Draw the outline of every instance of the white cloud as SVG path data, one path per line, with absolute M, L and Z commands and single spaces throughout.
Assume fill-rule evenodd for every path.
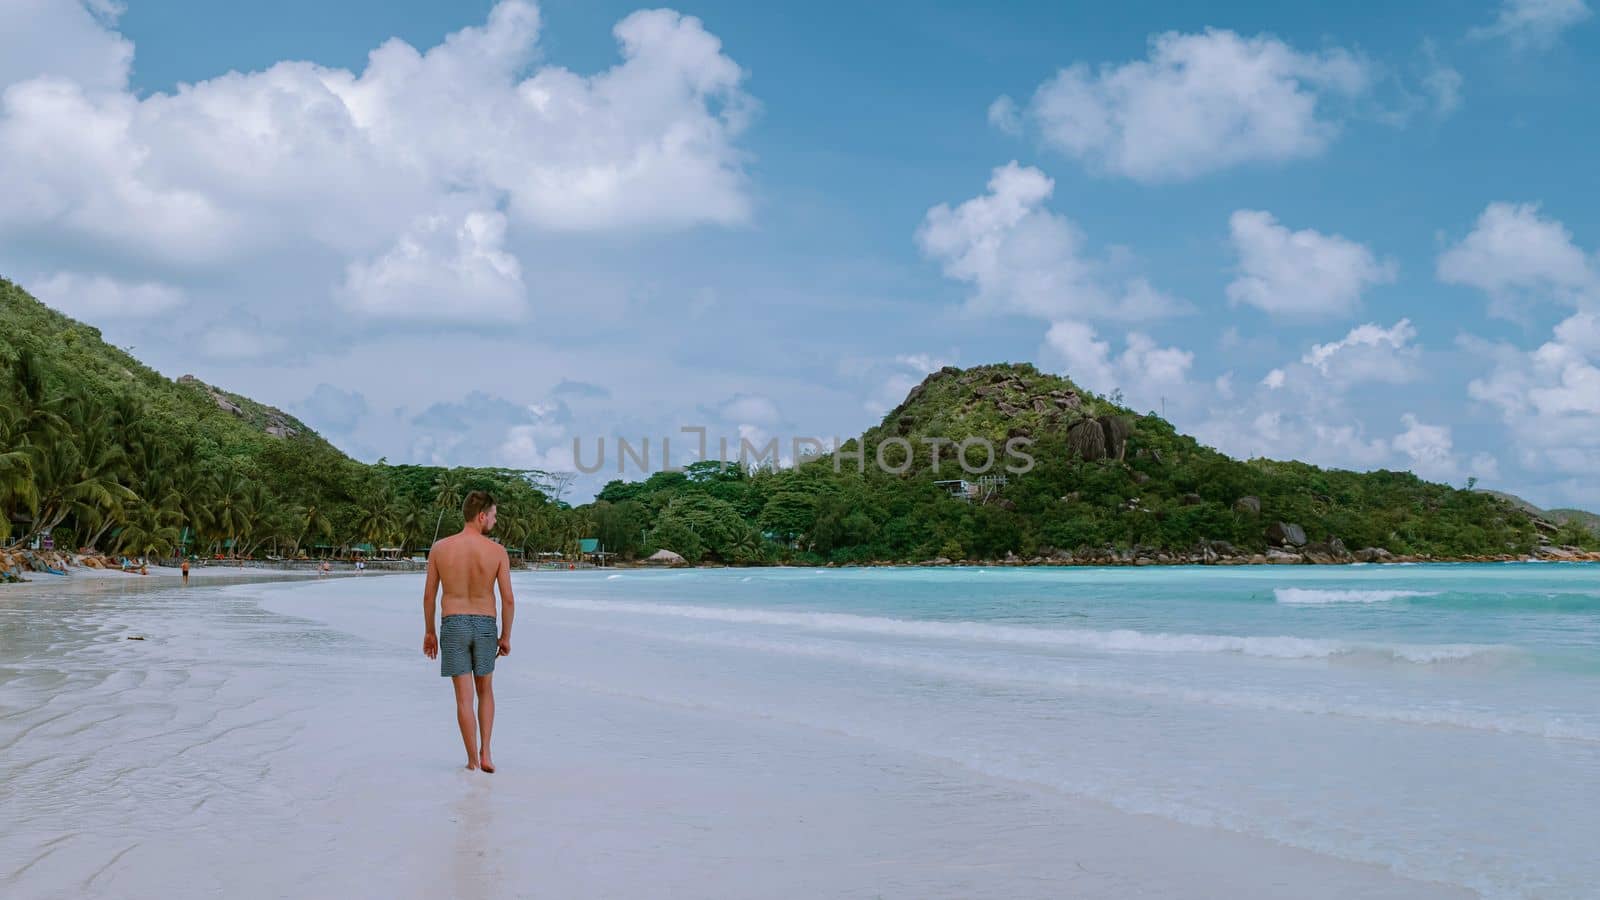
M 394 38 L 372 51 L 360 73 L 303 62 L 280 62 L 262 71 L 224 74 L 164 93 L 134 95 L 116 72 L 126 69 L 128 43 L 73 2 L 27 0 L 21 26 L 0 41 L 49 47 L 98 28 L 103 73 L 77 62 L 56 65 L 0 59 L 0 154 L 0 240 L 50 244 L 97 257 L 106 271 L 134 263 L 162 271 L 164 280 L 200 279 L 270 258 L 294 258 L 300 268 L 324 271 L 332 293 L 351 263 L 373 270 L 404 268 L 406 255 L 422 245 L 462 281 L 452 290 L 474 299 L 459 308 L 475 316 L 486 293 L 503 312 L 510 277 L 492 234 L 482 257 L 431 247 L 432 217 L 499 210 L 528 232 L 592 232 L 742 224 L 751 216 L 743 152 L 735 145 L 755 105 L 741 88 L 744 73 L 698 19 L 662 9 L 633 13 L 614 27 L 621 62 L 593 76 L 537 65 L 540 12 L 529 0 L 501 0 L 482 26 L 461 29 L 424 52 Z M 368 299 L 358 277 L 351 296 Z M 442 289 L 442 272 L 423 286 Z
M 366 314 L 417 320 L 457 320 L 465 318 L 480 322 L 499 322 L 519 320 L 525 313 L 525 293 L 519 261 L 504 250 L 506 218 L 498 212 L 472 211 L 459 218 L 448 216 L 424 216 L 383 255 L 368 262 L 349 263 L 340 296 L 351 308 Z
M 768 426 L 778 423 L 780 416 L 776 404 L 766 396 L 744 394 L 732 398 L 723 404 L 719 411 L 723 419 L 743 424 L 752 424 Z
M 1366 246 L 1336 235 L 1325 235 L 1310 229 L 1292 232 L 1278 223 L 1270 213 L 1256 210 L 1237 210 L 1230 218 L 1231 239 L 1239 258 L 1239 276 L 1226 287 L 1230 302 L 1254 306 L 1275 316 L 1308 318 L 1349 314 L 1359 308 L 1363 291 L 1374 285 L 1392 282 L 1397 274 L 1393 261 L 1380 261 Z
M 549 471 L 571 471 L 574 467 L 570 442 L 564 443 L 560 439 L 565 436 L 557 430 L 535 424 L 513 426 L 508 429 L 496 452 L 499 463 L 509 468 L 522 469 L 537 469 Z
M 1315 369 L 1323 376 L 1337 383 L 1349 385 L 1362 382 L 1407 383 L 1418 378 L 1417 360 L 1421 350 L 1412 342 L 1417 332 L 1408 319 L 1402 319 L 1387 330 L 1373 323 L 1356 326 L 1341 340 L 1313 346 L 1302 359 L 1303 363 Z
M 1280 162 L 1319 155 L 1337 133 L 1339 125 L 1325 113 L 1329 98 L 1349 98 L 1365 92 L 1372 77 L 1366 62 L 1340 48 L 1304 54 L 1269 34 L 1247 38 L 1230 31 L 1212 29 L 1199 34 L 1164 33 L 1151 38 L 1149 58 L 1095 69 L 1080 63 L 1064 69 L 1037 89 L 1025 112 L 1047 145 L 1106 172 L 1148 182 L 1182 180 L 1243 164 Z M 1001 106 L 1000 125 L 1015 122 Z
M 133 56 L 133 44 L 110 30 L 121 10 L 120 6 L 104 2 L 80 2 L 76 0 L 5 0 L 0 6 L 5 28 L 0 29 L 0 87 L 45 75 L 68 79 L 92 90 L 118 90 L 124 87 Z
M 1199 439 L 1233 456 L 1304 460 L 1319 465 L 1354 469 L 1403 468 L 1431 480 L 1455 481 L 1466 475 L 1498 478 L 1498 461 L 1481 452 L 1468 465 L 1454 443 L 1450 426 L 1426 423 L 1410 412 L 1400 416 L 1398 431 L 1390 432 L 1374 419 L 1371 397 L 1354 389 L 1365 383 L 1411 383 L 1421 378 L 1421 349 L 1415 342 L 1417 332 L 1409 320 L 1403 319 L 1388 327 L 1368 323 L 1354 328 L 1337 340 L 1312 345 L 1297 360 L 1271 369 L 1250 392 L 1234 391 L 1231 378 L 1208 395 L 1209 410 L 1189 427 Z
M 1434 45 L 1429 42 L 1424 44 L 1424 51 L 1427 67 L 1422 77 L 1423 88 L 1432 102 L 1433 110 L 1440 117 L 1446 116 L 1458 109 L 1462 103 L 1462 90 L 1463 78 L 1459 71 L 1447 64 L 1440 58 Z
M 120 318 L 149 318 L 169 312 L 186 302 L 184 292 L 173 286 L 156 282 L 127 282 L 100 275 L 61 272 L 30 283 L 30 288 L 36 297 L 52 307 L 77 319 L 90 322 Z
M 1503 0 L 1495 20 L 1492 24 L 1474 29 L 1468 35 L 1475 38 L 1504 38 L 1515 48 L 1521 50 L 1550 47 L 1563 31 L 1590 18 L 1592 13 L 1584 0 Z
M 1472 232 L 1438 257 L 1437 274 L 1440 281 L 1479 288 L 1491 297 L 1491 314 L 1514 316 L 1531 303 L 1549 299 L 1576 304 L 1600 296 L 1600 279 L 1589 256 L 1574 244 L 1571 233 L 1559 222 L 1540 216 L 1535 205 L 1497 202 L 1488 205 L 1479 217 Z
M 1118 278 L 1113 264 L 1088 256 L 1085 236 L 1074 223 L 1043 206 L 1054 190 L 1054 182 L 1038 169 L 1013 163 L 994 169 L 986 193 L 952 208 L 944 203 L 929 210 L 915 237 L 924 255 L 940 263 L 946 276 L 973 286 L 968 308 L 976 312 L 1013 313 L 1049 319 L 1064 318 L 1142 320 L 1173 314 L 1185 308 L 1182 303 L 1160 292 L 1140 277 Z
M 1574 502 L 1594 495 L 1577 484 L 1600 470 L 1600 282 L 1592 258 L 1576 245 L 1563 223 L 1539 216 L 1536 206 L 1495 203 L 1484 210 L 1471 233 L 1439 257 L 1438 271 L 1441 281 L 1477 287 L 1491 298 L 1490 312 L 1516 317 L 1534 303 L 1551 299 L 1577 308 L 1554 328 L 1550 339 L 1531 350 L 1464 336 L 1460 345 L 1488 359 L 1489 371 L 1468 383 L 1468 395 L 1499 413 L 1508 442 L 1529 481 Z
M 1413 413 L 1406 413 L 1401 418 L 1406 430 L 1393 438 L 1394 449 L 1409 458 L 1411 471 L 1426 479 L 1438 481 L 1450 481 L 1459 475 L 1459 466 L 1454 455 L 1451 429 L 1447 426 L 1423 424 Z
M 1014 100 L 1008 96 L 1001 96 L 991 103 L 987 112 L 988 121 L 994 127 L 1004 133 L 1015 137 L 1020 136 L 1023 132 L 1022 114 Z
M 1187 377 L 1194 361 L 1193 353 L 1174 347 L 1161 347 L 1149 336 L 1136 332 L 1126 335 L 1123 353 L 1114 355 L 1108 342 L 1101 340 L 1093 327 L 1083 322 L 1064 320 L 1053 323 L 1047 332 L 1042 355 L 1060 367 L 1067 376 L 1080 386 L 1103 395 L 1121 390 L 1128 406 L 1137 409 L 1155 409 L 1165 400 L 1186 396 L 1192 391 Z

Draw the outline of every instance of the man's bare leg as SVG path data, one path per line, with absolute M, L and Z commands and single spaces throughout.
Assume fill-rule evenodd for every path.
M 481 676 L 474 676 L 478 703 L 478 718 L 480 737 L 480 756 L 481 767 L 484 772 L 491 773 L 495 771 L 490 754 L 490 743 L 494 721 L 495 705 L 492 683 L 492 673 Z
M 464 744 L 467 756 L 466 769 L 477 770 L 480 764 L 477 742 L 477 725 L 473 705 L 473 677 L 469 672 L 452 677 L 457 709 L 458 724 Z

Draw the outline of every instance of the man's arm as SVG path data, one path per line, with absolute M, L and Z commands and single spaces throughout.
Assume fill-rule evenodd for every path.
M 510 654 L 510 638 L 514 616 L 515 605 L 509 570 L 509 555 L 502 547 L 500 553 L 501 558 L 497 578 L 501 604 L 502 629 L 498 644 L 499 656 L 505 656 Z
M 437 657 L 438 647 L 436 629 L 436 602 L 439 585 L 439 578 L 434 553 L 430 551 L 427 567 L 423 605 L 425 620 L 425 633 L 423 645 L 423 651 L 430 660 Z

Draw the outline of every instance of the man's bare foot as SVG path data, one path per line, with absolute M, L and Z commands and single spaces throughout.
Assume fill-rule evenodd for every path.
M 481 765 L 477 761 L 473 761 L 469 760 L 465 765 L 465 769 L 469 771 L 477 771 Z
M 495 769 L 490 758 L 489 754 L 486 752 L 481 754 L 480 759 L 481 769 L 486 773 L 494 773 Z

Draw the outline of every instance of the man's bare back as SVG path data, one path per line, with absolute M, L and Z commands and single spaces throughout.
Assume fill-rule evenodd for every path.
M 425 619 L 424 655 L 441 660 L 441 676 L 452 678 L 457 708 L 457 718 L 467 756 L 467 768 L 494 772 L 490 749 L 494 716 L 492 678 L 496 658 L 509 655 L 514 609 L 507 550 L 486 536 L 495 526 L 496 511 L 493 497 L 482 491 L 472 491 L 463 503 L 463 531 L 435 543 L 429 554 L 423 606 Z M 495 587 L 500 593 L 499 633 L 496 637 Z M 442 621 L 436 622 L 436 602 L 442 589 Z M 472 705 L 476 694 L 477 710 Z
M 501 589 L 502 596 L 510 596 L 508 552 L 500 545 L 479 533 L 464 531 L 441 540 L 434 545 L 429 557 L 430 577 L 436 579 L 442 589 L 442 616 L 459 614 L 497 616 L 494 591 L 497 581 L 504 579 Z

